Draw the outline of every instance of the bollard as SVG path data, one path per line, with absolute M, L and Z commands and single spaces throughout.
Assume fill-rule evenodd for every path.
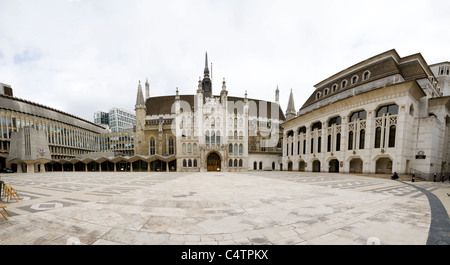
M 434 182 L 436 182 L 436 172 L 434 175 Z
M 445 176 L 446 175 L 442 175 L 442 182 L 444 182 Z
M 415 180 L 415 173 L 413 171 L 412 178 L 412 182 L 416 181 Z

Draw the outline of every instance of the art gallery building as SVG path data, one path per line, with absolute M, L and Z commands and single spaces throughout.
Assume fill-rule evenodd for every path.
M 315 90 L 295 115 L 282 125 L 284 129 L 283 146 L 283 164 L 287 165 L 286 170 L 321 172 L 391 173 L 415 173 L 429 179 L 435 173 L 440 174 L 449 172 L 450 155 L 449 151 L 450 101 L 449 70 L 450 66 L 448 62 L 431 65 L 419 54 L 402 57 L 393 49 L 365 60 L 339 72 L 315 85 Z

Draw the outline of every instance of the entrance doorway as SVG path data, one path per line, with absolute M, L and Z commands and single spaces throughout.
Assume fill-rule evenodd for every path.
M 339 161 L 336 159 L 334 159 L 329 162 L 329 172 L 332 173 L 339 173 Z
M 304 161 L 300 161 L 299 164 L 299 171 L 304 172 L 305 170 L 305 162 Z
M 362 173 L 363 171 L 363 161 L 359 158 L 355 158 L 350 161 L 350 173 Z
M 379 158 L 376 162 L 376 173 L 389 174 L 392 172 L 392 160 L 389 158 L 385 157 L 383 158 Z
M 6 168 L 6 158 L 2 157 L 0 157 L 0 168 Z
M 314 160 L 312 165 L 313 169 L 313 172 L 320 172 L 320 166 L 321 168 L 320 162 L 319 160 L 315 160 L 315 162 Z
M 220 156 L 216 153 L 212 153 L 208 155 L 207 160 L 207 171 L 220 171 L 221 169 L 221 161 Z

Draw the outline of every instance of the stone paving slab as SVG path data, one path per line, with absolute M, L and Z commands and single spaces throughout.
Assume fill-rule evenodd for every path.
M 424 182 L 410 183 L 353 175 L 318 173 L 278 172 L 216 173 L 136 173 L 63 172 L 55 173 L 1 175 L 2 180 L 16 189 L 23 198 L 20 202 L 10 201 L 7 208 L 13 215 L 8 221 L 0 220 L 0 244 L 6 245 L 17 244 L 64 244 L 75 238 L 82 244 L 108 245 L 112 244 L 205 245 L 313 244 L 352 245 L 366 244 L 368 238 L 378 237 L 382 244 L 393 244 L 422 245 L 427 244 L 430 231 L 442 231 L 434 233 L 448 233 L 439 229 L 430 229 L 431 224 L 446 224 L 449 218 L 440 211 L 432 211 L 429 200 L 423 191 L 438 194 L 444 206 L 449 204 L 442 195 L 445 191 L 450 192 L 450 184 Z M 450 244 L 446 240 L 436 235 L 441 244 Z M 439 216 L 432 216 L 432 212 L 439 212 Z M 413 186 L 421 187 L 422 191 Z

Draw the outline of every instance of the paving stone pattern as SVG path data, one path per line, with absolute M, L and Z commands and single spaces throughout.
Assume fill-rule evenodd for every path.
M 6 245 L 17 244 L 43 245 L 48 244 L 65 244 L 75 237 L 82 244 L 108 244 L 203 245 L 302 244 L 325 245 L 357 245 L 366 244 L 369 238 L 377 237 L 382 244 L 404 244 L 408 245 L 449 244 L 448 230 L 444 227 L 448 221 L 448 215 L 443 203 L 438 203 L 443 197 L 432 197 L 433 193 L 450 192 L 450 184 L 423 182 L 409 183 L 361 176 L 341 174 L 287 172 L 205 173 L 136 173 L 61 172 L 29 175 L 25 174 L 0 175 L 1 179 L 16 189 L 22 198 L 20 202 L 10 201 L 7 208 L 13 217 L 0 221 L 0 244 Z

